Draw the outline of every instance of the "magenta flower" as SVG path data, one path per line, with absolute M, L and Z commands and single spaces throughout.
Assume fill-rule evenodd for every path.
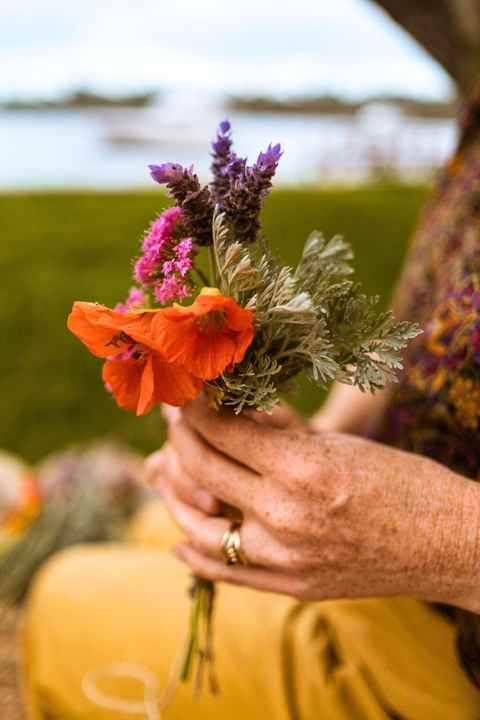
M 163 264 L 169 257 L 172 251 L 172 246 L 174 242 L 174 233 L 182 219 L 182 213 L 180 208 L 176 207 L 172 207 L 164 211 L 152 224 L 144 239 L 142 247 L 143 253 L 135 265 L 135 270 L 134 274 L 136 281 L 148 287 L 154 283 Z
M 144 239 L 142 247 L 143 253 L 137 261 L 134 270 L 135 279 L 144 286 L 152 290 L 156 299 L 162 304 L 166 304 L 174 300 L 180 300 L 190 295 L 193 290 L 193 284 L 190 278 L 190 272 L 193 267 L 193 258 L 196 252 L 196 248 L 191 237 L 181 237 L 185 231 L 183 214 L 179 207 L 172 207 L 162 213 L 152 224 Z
M 181 300 L 192 294 L 193 287 L 188 278 L 193 265 L 192 255 L 194 254 L 195 249 L 191 238 L 184 238 L 173 248 L 174 256 L 172 259 L 165 261 L 162 267 L 163 281 L 155 283 L 154 292 L 155 298 L 164 305 L 176 299 Z
M 148 299 L 142 289 L 136 287 L 132 287 L 124 303 L 118 303 L 114 308 L 117 312 L 124 313 L 131 311 L 137 311 L 148 306 Z

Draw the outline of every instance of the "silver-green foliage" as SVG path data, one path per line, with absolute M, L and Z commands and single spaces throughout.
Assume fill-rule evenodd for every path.
M 396 380 L 396 372 L 402 368 L 401 352 L 409 340 L 421 332 L 416 324 L 405 322 L 396 323 L 391 312 L 381 312 L 378 308 L 378 297 L 367 297 L 351 278 L 353 254 L 350 245 L 338 235 L 327 241 L 320 233 L 314 232 L 307 240 L 302 257 L 296 270 L 278 263 L 264 243 L 257 255 L 250 249 L 233 238 L 222 213 L 216 212 L 213 222 L 213 258 L 217 284 L 222 294 L 233 297 L 240 305 L 254 310 L 255 337 L 242 362 L 232 371 L 209 383 L 209 394 L 216 403 L 231 406 L 237 413 L 249 407 L 270 413 L 279 401 L 279 392 L 285 383 L 303 370 L 320 386 L 325 387 L 334 380 L 356 385 L 363 391 L 375 391 Z

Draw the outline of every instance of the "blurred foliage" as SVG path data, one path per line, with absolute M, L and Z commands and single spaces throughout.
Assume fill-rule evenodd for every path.
M 52 555 L 72 545 L 120 540 L 124 537 L 129 521 L 147 495 L 140 482 L 143 462 L 142 456 L 118 444 L 96 443 L 86 447 L 78 447 L 49 455 L 35 470 L 30 472 L 14 466 L 11 458 L 0 455 L 0 462 L 5 469 L 1 477 L 7 487 L 0 486 L 0 501 L 3 492 L 3 510 L 0 502 L 0 613 L 4 604 L 18 603 L 23 600 L 36 573 Z M 15 517 L 22 514 L 22 505 L 15 507 L 15 492 L 9 492 L 9 484 L 11 490 L 31 482 L 35 483 L 36 494 L 40 501 L 37 514 L 27 518 L 27 523 L 15 524 Z M 14 500 L 13 507 L 8 508 L 8 497 Z
M 0 269 L 3 287 L 0 308 L 0 324 L 5 347 L 0 357 L 0 446 L 19 453 L 28 460 L 36 460 L 51 451 L 96 437 L 115 437 L 148 452 L 158 446 L 164 436 L 158 411 L 139 419 L 118 409 L 102 385 L 99 360 L 92 357 L 66 329 L 65 321 L 73 300 L 95 300 L 111 306 L 124 297 L 131 284 L 131 259 L 137 254 L 139 239 L 151 219 L 168 204 L 164 195 L 157 193 L 107 193 L 80 192 L 0 195 Z M 287 262 L 296 262 L 305 239 L 312 229 L 319 229 L 327 235 L 342 233 L 351 242 L 356 254 L 357 275 L 368 293 L 380 293 L 386 302 L 400 267 L 406 244 L 425 196 L 425 188 L 390 185 L 374 185 L 355 189 L 282 189 L 274 192 L 264 212 L 265 231 L 272 245 Z M 311 412 L 320 402 L 320 391 L 304 381 L 293 402 L 304 412 Z

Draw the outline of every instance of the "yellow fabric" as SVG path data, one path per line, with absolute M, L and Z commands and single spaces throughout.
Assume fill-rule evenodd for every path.
M 182 687 L 169 707 L 160 715 L 167 720 L 239 720 L 245 718 L 271 718 L 275 720 L 381 720 L 396 716 L 405 720 L 473 720 L 480 717 L 480 693 L 471 685 L 456 662 L 454 646 L 454 630 L 448 621 L 424 604 L 410 598 L 374 599 L 303 604 L 284 597 L 221 585 L 218 592 L 215 641 L 220 695 L 214 699 L 206 693 L 194 701 L 191 688 Z M 29 601 L 24 632 L 25 669 L 24 682 L 32 720 L 117 720 L 127 718 L 157 720 L 150 706 L 131 714 L 100 707 L 85 696 L 85 681 L 97 672 L 106 674 L 95 678 L 96 688 L 115 701 L 142 700 L 145 689 L 137 679 L 106 673 L 113 663 L 127 663 L 127 668 L 156 679 L 160 697 L 178 652 L 182 649 L 188 620 L 188 572 L 166 550 L 178 537 L 159 502 L 145 509 L 131 528 L 131 545 L 72 549 L 55 558 L 40 575 Z

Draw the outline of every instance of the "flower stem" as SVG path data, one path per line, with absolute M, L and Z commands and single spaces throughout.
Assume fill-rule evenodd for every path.
M 213 248 L 209 245 L 208 250 L 209 269 L 210 285 L 212 287 L 217 287 L 217 278 L 216 265 Z
M 204 283 L 205 286 L 211 286 L 211 283 L 207 277 L 200 268 L 195 268 L 195 270 L 203 283 Z
M 194 671 L 195 693 L 199 693 L 203 685 L 204 674 L 208 670 L 208 680 L 210 691 L 214 694 L 219 690 L 213 668 L 213 622 L 214 600 L 214 585 L 209 581 L 194 576 L 191 593 L 192 601 L 190 620 L 190 631 L 180 676 L 182 682 L 187 682 Z

